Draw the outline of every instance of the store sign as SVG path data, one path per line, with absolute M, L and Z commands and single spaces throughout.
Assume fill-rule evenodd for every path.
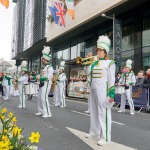
M 122 65 L 121 64 L 121 59 L 122 45 L 122 27 L 121 20 L 115 19 L 114 22 L 114 48 L 115 56 L 115 60 L 118 66 Z

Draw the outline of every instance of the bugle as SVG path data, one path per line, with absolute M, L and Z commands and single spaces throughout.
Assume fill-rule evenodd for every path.
M 78 56 L 76 59 L 76 64 L 87 65 L 87 66 L 92 64 L 93 63 L 98 60 L 97 54 L 96 56 L 86 57 L 87 58 L 82 58 Z

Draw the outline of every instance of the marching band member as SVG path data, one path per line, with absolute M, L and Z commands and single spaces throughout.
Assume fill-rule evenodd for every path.
M 66 107 L 65 97 L 66 93 L 66 89 L 65 91 L 66 87 L 66 75 L 64 71 L 65 61 L 62 61 L 60 64 L 59 74 L 58 75 L 56 81 L 56 94 L 55 92 L 56 96 L 55 94 L 56 98 L 56 102 L 55 106 L 65 107 Z M 61 103 L 61 106 L 60 105 Z
M 2 84 L 3 86 L 3 90 L 4 94 L 3 99 L 5 100 L 9 100 L 10 98 L 10 94 L 11 82 L 11 78 L 9 70 L 9 68 L 4 75 Z
M 133 72 L 134 71 L 131 71 L 132 66 L 130 65 L 132 65 L 132 61 L 131 60 L 127 60 L 126 63 L 126 65 L 123 71 L 125 73 L 122 73 L 121 79 L 119 81 L 119 85 L 124 85 L 125 87 L 125 93 L 122 93 L 121 96 L 121 103 L 120 110 L 118 112 L 120 113 L 125 112 L 125 108 L 126 98 L 126 96 L 130 107 L 130 114 L 133 115 L 135 114 L 134 105 L 132 98 L 132 85 L 136 83 L 136 78 Z
M 39 91 L 38 96 L 38 113 L 34 114 L 38 116 L 42 116 L 44 118 L 52 117 L 52 116 L 49 103 L 48 98 L 48 94 L 50 90 L 52 82 L 51 80 L 52 80 L 53 73 L 53 69 L 50 63 L 51 57 L 50 52 L 50 48 L 48 47 L 44 47 L 43 52 L 42 50 L 43 55 L 41 59 L 43 67 L 41 70 L 40 76 L 35 77 L 35 76 L 30 79 L 35 78 L 40 81 Z
M 114 103 L 115 89 L 114 91 L 115 77 L 115 64 L 113 60 L 109 60 L 108 55 L 110 48 L 111 45 L 110 40 L 107 36 L 100 36 L 97 42 L 97 50 L 96 48 L 97 54 L 97 61 L 96 61 L 89 66 L 86 67 L 86 72 L 91 75 L 90 100 L 91 99 L 92 99 L 90 105 L 90 129 L 89 134 L 86 134 L 86 138 L 88 138 L 99 137 L 100 139 L 97 144 L 100 145 L 105 145 L 110 143 L 111 141 L 111 108 Z M 88 57 L 91 57 L 91 54 L 89 52 Z
M 26 61 L 22 61 L 21 68 L 21 76 L 17 79 L 19 80 L 15 80 L 17 84 L 18 81 L 18 90 L 20 102 L 21 103 L 17 106 L 20 108 L 25 108 L 26 107 L 25 104 L 25 97 L 24 88 L 24 84 L 27 84 L 28 82 L 27 67 L 27 62 Z

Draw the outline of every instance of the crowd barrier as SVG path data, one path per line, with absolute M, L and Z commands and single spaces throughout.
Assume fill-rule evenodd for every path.
M 141 86 L 133 86 L 132 89 L 132 96 L 133 102 L 135 107 L 138 107 L 142 109 L 144 108 L 149 110 L 150 106 L 149 101 L 149 95 L 148 97 L 149 93 L 149 89 L 147 89 Z M 115 96 L 115 103 L 120 104 L 121 102 L 121 95 L 117 94 Z M 126 100 L 126 105 L 129 105 L 127 101 Z
M 135 107 L 138 107 L 142 109 L 144 108 L 149 110 L 150 108 L 150 100 L 148 94 L 149 96 L 150 89 L 147 89 L 141 86 L 133 86 L 132 89 L 132 96 Z M 72 97 L 83 98 L 87 98 L 88 95 L 87 94 L 83 94 L 76 91 L 76 88 L 80 88 L 81 89 L 85 87 L 86 86 L 85 84 L 87 83 L 83 82 L 70 82 L 68 86 L 67 92 L 68 94 L 68 96 Z M 115 99 L 115 103 L 120 104 L 121 102 L 121 95 L 117 94 L 116 93 Z M 127 101 L 126 100 L 126 105 L 129 105 Z
M 82 82 L 70 82 L 68 86 L 67 92 L 68 96 L 73 97 L 83 98 L 87 98 L 87 94 L 83 94 L 76 91 L 78 90 L 75 89 L 79 88 L 77 89 L 82 89 L 79 91 L 83 91 L 81 90 L 86 86 L 86 83 L 81 81 Z

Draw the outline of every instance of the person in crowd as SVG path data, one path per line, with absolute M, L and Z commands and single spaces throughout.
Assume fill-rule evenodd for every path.
M 3 90 L 4 94 L 3 99 L 5 100 L 9 100 L 10 99 L 10 95 L 11 83 L 12 85 L 11 78 L 12 80 L 9 69 L 8 67 L 8 71 L 7 69 L 6 73 L 4 73 L 2 85 L 3 85 Z
M 144 80 L 144 72 L 138 72 L 136 80 L 136 83 L 134 84 L 135 86 L 139 86 L 143 84 Z
M 38 97 L 38 112 L 34 115 L 41 116 L 44 118 L 47 118 L 52 117 L 52 116 L 49 103 L 48 98 L 48 94 L 50 90 L 52 82 L 53 72 L 53 67 L 51 65 L 50 60 L 51 60 L 50 49 L 49 47 L 44 47 L 43 52 L 42 50 L 43 55 L 41 59 L 42 63 L 43 67 L 42 65 L 40 76 L 30 76 L 31 79 L 35 79 L 39 81 L 40 81 Z
M 126 98 L 126 96 L 130 107 L 130 114 L 133 115 L 135 114 L 134 105 L 132 98 L 132 85 L 136 83 L 136 79 L 133 71 L 131 70 L 132 66 L 132 62 L 131 60 L 127 60 L 126 63 L 126 65 L 123 71 L 125 73 L 122 73 L 121 79 L 119 81 L 119 85 L 123 85 L 125 88 L 125 92 L 121 94 L 121 101 L 120 110 L 117 112 L 121 113 L 125 112 L 125 108 Z
M 143 88 L 144 86 L 147 90 L 147 96 L 149 100 L 149 107 L 150 105 L 150 69 L 147 69 L 146 73 L 146 77 L 143 83 Z
M 4 74 L 0 73 L 0 88 L 2 98 L 3 96 L 3 88 L 2 83 L 3 79 L 3 75 Z
M 111 121 L 112 123 L 111 116 L 111 108 L 114 103 L 115 89 L 114 91 L 115 77 L 115 68 L 116 68 L 115 64 L 113 60 L 109 60 L 108 55 L 111 46 L 110 39 L 106 36 L 100 36 L 97 42 L 97 50 L 96 48 L 97 56 L 97 61 L 96 61 L 89 66 L 86 67 L 86 73 L 90 75 L 91 75 L 90 97 L 91 101 L 90 106 L 90 129 L 89 134 L 86 134 L 86 138 L 100 137 L 99 138 L 101 139 L 96 143 L 99 145 L 105 145 L 110 143 L 111 141 Z M 88 57 L 92 57 L 91 53 L 88 53 Z
M 56 84 L 57 84 L 56 89 L 57 91 L 56 96 L 57 98 L 56 97 L 56 102 L 55 106 L 66 107 L 65 97 L 66 93 L 66 75 L 64 69 L 65 65 L 65 61 L 62 61 L 60 65 L 59 73 L 56 80 Z
M 17 83 L 18 83 L 18 90 L 19 94 L 20 104 L 17 106 L 20 108 L 25 108 L 26 106 L 25 102 L 25 98 L 24 85 L 28 83 L 27 67 L 27 61 L 22 61 L 21 68 L 21 74 L 19 78 L 13 81 Z
M 115 79 L 115 85 L 118 85 L 119 81 L 121 77 L 121 72 L 118 72 Z

